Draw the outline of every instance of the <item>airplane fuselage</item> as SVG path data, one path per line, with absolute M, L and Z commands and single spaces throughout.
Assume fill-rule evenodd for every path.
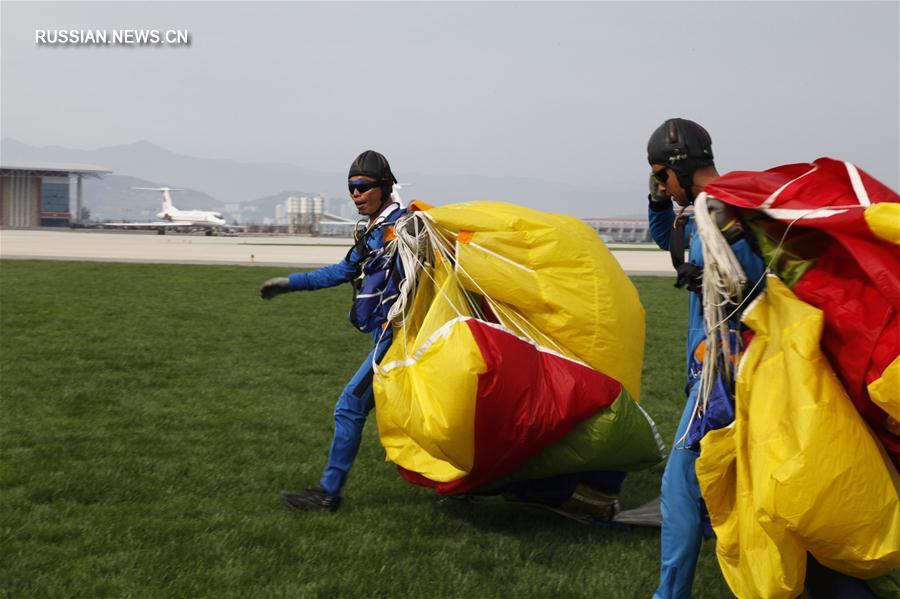
M 226 225 L 226 220 L 216 213 L 206 211 L 170 209 L 162 211 L 156 215 L 159 219 L 176 224 L 182 224 L 186 226 L 222 226 Z

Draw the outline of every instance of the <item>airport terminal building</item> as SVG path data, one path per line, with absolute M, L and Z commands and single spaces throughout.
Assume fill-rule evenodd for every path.
M 643 243 L 652 242 L 649 227 L 649 220 L 645 218 L 590 218 L 584 219 L 587 224 L 596 230 L 603 240 L 609 242 Z
M 0 227 L 66 227 L 78 223 L 82 204 L 82 183 L 84 177 L 99 176 L 113 172 L 103 167 L 82 164 L 7 162 L 0 162 Z M 73 210 L 70 201 L 70 183 L 75 180 L 75 205 Z

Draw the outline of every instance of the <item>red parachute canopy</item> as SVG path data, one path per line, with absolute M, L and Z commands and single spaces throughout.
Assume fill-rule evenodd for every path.
M 825 323 L 821 344 L 853 403 L 874 430 L 892 458 L 896 467 L 900 467 L 900 425 L 871 400 L 866 386 L 879 378 L 900 353 L 900 253 L 897 246 L 875 234 L 867 221 L 866 212 L 879 203 L 899 203 L 898 194 L 850 163 L 821 157 L 812 164 L 790 164 L 760 172 L 740 171 L 731 172 L 707 185 L 703 191 L 742 210 L 742 215 L 753 231 L 774 271 L 789 284 L 798 298 L 824 311 Z M 790 257 L 790 265 L 783 254 L 772 250 L 783 243 Z

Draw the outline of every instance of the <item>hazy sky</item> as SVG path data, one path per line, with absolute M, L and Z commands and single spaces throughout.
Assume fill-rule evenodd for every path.
M 177 152 L 201 157 L 292 163 L 320 171 L 343 172 L 357 152 L 371 147 L 386 153 L 402 180 L 404 172 L 522 176 L 573 182 L 632 181 L 642 191 L 646 179 L 645 146 L 649 133 L 668 116 L 683 116 L 701 122 L 710 130 L 720 171 L 761 168 L 829 156 L 851 160 L 897 190 L 900 181 L 900 2 L 706 3 L 261 3 L 257 2 L 147 3 L 29 3 L 2 1 L 2 88 L 0 110 L 2 134 L 30 144 L 91 148 L 148 140 Z M 189 29 L 193 41 L 190 47 L 38 47 L 34 29 L 77 29 Z

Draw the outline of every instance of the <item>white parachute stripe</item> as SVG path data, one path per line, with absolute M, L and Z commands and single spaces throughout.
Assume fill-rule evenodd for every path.
M 856 195 L 860 205 L 868 207 L 871 203 L 868 195 L 858 170 L 852 163 L 844 161 L 844 164 L 849 176 L 853 190 Z
M 516 267 L 531 273 L 536 272 L 531 268 L 520 264 L 506 257 L 484 247 L 472 241 L 468 241 L 467 245 L 471 246 Z
M 786 209 L 774 208 L 764 209 L 764 212 L 771 217 L 781 220 L 823 219 L 842 214 L 847 212 L 849 208 L 860 208 L 865 206 L 845 206 L 840 208 L 830 207 L 825 207 L 814 209 Z
M 458 316 L 448 321 L 432 333 L 426 341 L 410 356 L 402 360 L 396 360 L 382 365 L 372 362 L 376 374 L 383 374 L 398 368 L 412 366 L 420 360 L 426 351 L 439 341 L 449 336 L 455 324 L 471 320 L 475 320 L 486 326 L 502 331 L 534 347 L 536 351 L 558 357 L 587 368 L 592 368 L 583 362 L 562 354 L 552 349 L 537 344 L 528 338 L 524 338 L 500 324 L 492 323 L 466 316 Z
M 383 374 L 400 367 L 406 367 L 414 365 L 430 347 L 440 340 L 449 336 L 453 326 L 457 323 L 465 321 L 472 317 L 464 316 L 458 316 L 445 323 L 434 332 L 413 354 L 402 360 L 397 360 L 384 364 L 378 364 L 373 361 L 373 368 L 376 374 Z
M 813 168 L 796 178 L 788 182 L 783 185 L 766 199 L 760 206 L 761 209 L 766 209 L 770 208 L 781 193 L 788 187 L 797 181 L 818 170 L 818 166 L 813 165 Z

